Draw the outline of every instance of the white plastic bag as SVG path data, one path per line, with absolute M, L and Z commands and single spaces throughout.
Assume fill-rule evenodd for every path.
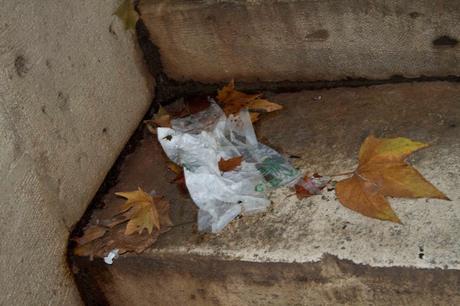
M 241 213 L 252 213 L 264 211 L 270 203 L 266 195 L 267 189 L 281 186 L 291 183 L 299 177 L 299 173 L 280 155 L 272 149 L 258 142 L 247 110 L 242 110 L 239 115 L 227 117 L 216 103 L 212 102 L 209 108 L 199 113 L 183 118 L 172 120 L 172 128 L 158 128 L 158 138 L 167 156 L 176 163 L 184 167 L 185 182 L 192 199 L 199 208 L 198 217 L 198 230 L 205 231 L 218 232 L 233 219 Z M 218 161 L 222 158 L 226 160 L 238 156 L 243 156 L 243 162 L 234 171 L 224 172 L 219 171 Z

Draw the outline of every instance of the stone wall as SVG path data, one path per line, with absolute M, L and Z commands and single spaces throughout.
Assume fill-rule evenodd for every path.
M 86 1 L 56 1 L 0 0 L 0 125 L 0 237 L 1 305 L 70 305 L 82 303 L 65 262 L 68 233 L 81 216 L 119 153 L 145 113 L 152 98 L 152 82 L 148 80 L 133 33 L 125 32 L 121 23 L 112 14 L 120 2 L 116 0 Z
M 408 77 L 460 75 L 459 56 L 460 2 L 448 0 L 433 1 L 429 0 L 415 1 L 378 1 L 362 0 L 350 1 L 328 0 L 321 1 L 305 0 L 205 0 L 198 1 L 178 0 L 141 0 L 140 9 L 153 41 L 159 47 L 165 71 L 171 78 L 178 80 L 192 80 L 212 83 L 226 81 L 233 78 L 239 81 L 297 81 L 340 80 L 348 78 L 387 79 L 397 75 Z

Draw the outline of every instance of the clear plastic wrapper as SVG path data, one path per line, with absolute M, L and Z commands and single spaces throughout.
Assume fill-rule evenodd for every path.
M 196 114 L 187 117 L 171 120 L 172 128 L 158 128 L 158 138 L 167 156 L 176 163 L 184 167 L 185 182 L 192 199 L 199 208 L 198 217 L 198 230 L 205 231 L 218 232 L 237 216 L 242 213 L 246 214 L 264 211 L 270 203 L 266 194 L 269 189 L 291 184 L 300 177 L 298 171 L 291 166 L 287 160 L 274 150 L 258 142 L 247 110 L 242 110 L 238 116 L 231 116 L 227 118 L 221 109 L 216 103 L 212 102 L 209 108 Z M 240 166 L 231 171 L 225 172 L 220 171 L 218 163 L 221 158 L 225 160 L 242 155 L 243 160 Z

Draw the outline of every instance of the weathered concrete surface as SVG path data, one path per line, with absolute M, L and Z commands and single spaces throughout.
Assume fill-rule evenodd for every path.
M 115 0 L 91 1 L 0 1 L 0 210 L 0 272 L 0 305 L 73 305 L 81 302 L 65 262 L 65 255 L 69 229 L 81 216 L 110 167 L 144 114 L 151 100 L 151 82 L 146 82 L 141 56 L 136 48 L 134 34 L 123 31 L 123 25 L 111 15 L 120 2 Z
M 460 271 L 454 270 L 402 268 L 378 268 L 355 264 L 346 260 L 339 260 L 332 256 L 325 256 L 320 262 L 310 263 L 297 263 L 251 262 L 210 257 L 187 255 L 173 256 L 149 256 L 140 255 L 120 258 L 113 266 L 107 266 L 102 261 L 92 262 L 83 259 L 79 264 L 85 272 L 91 271 L 95 281 L 99 283 L 105 295 L 106 302 L 111 305 L 195 305 L 199 306 L 214 305 L 313 305 L 418 305 L 458 305 L 460 301 L 458 289 L 460 285 Z
M 166 73 L 174 79 L 213 82 L 227 81 L 233 78 L 240 81 L 299 81 L 338 80 L 349 78 L 385 79 L 397 74 L 407 77 L 460 75 L 459 55 L 460 11 L 460 2 L 447 0 L 435 1 L 376 1 L 364 0 L 346 1 L 328 0 L 324 1 L 302 0 L 267 1 L 263 0 L 205 0 L 199 1 L 177 0 L 141 0 L 140 9 L 153 41 L 159 48 Z
M 390 199 L 391 204 L 402 221 L 402 225 L 367 218 L 341 206 L 333 191 L 299 201 L 288 188 L 280 189 L 271 195 L 272 205 L 267 213 L 242 218 L 233 222 L 218 235 L 200 234 L 195 231 L 196 209 L 191 199 L 177 192 L 176 185 L 169 183 L 175 175 L 167 170 L 166 159 L 155 138 L 147 134 L 140 147 L 125 160 L 119 182 L 104 199 L 105 203 L 123 200 L 114 198 L 113 192 L 141 187 L 147 190 L 156 190 L 166 195 L 171 202 L 174 228 L 161 237 L 152 250 L 141 255 L 126 255 L 110 266 L 95 262 L 85 267 L 87 273 L 93 276 L 108 300 L 120 305 L 149 303 L 159 299 L 158 304 L 168 304 L 171 295 L 192 302 L 192 295 L 199 299 L 200 290 L 206 290 L 206 296 L 215 298 L 223 305 L 237 305 L 239 299 L 248 305 L 257 296 L 279 305 L 303 303 L 311 296 L 315 304 L 364 304 L 375 299 L 373 304 L 429 304 L 436 300 L 441 304 L 458 304 L 460 280 L 460 173 L 460 83 L 435 82 L 353 88 L 347 88 L 269 95 L 272 100 L 285 106 L 282 111 L 266 114 L 256 126 L 259 139 L 287 154 L 300 157 L 291 161 L 302 170 L 326 175 L 341 173 L 355 169 L 360 143 L 371 133 L 381 137 L 403 136 L 430 143 L 431 147 L 416 153 L 409 160 L 429 180 L 449 196 L 453 201 L 418 199 Z M 300 279 L 293 268 L 286 273 L 276 270 L 273 263 L 302 264 Z M 280 299 L 268 295 L 279 292 L 264 287 L 263 282 L 274 282 L 273 288 L 285 288 Z M 335 276 L 319 283 L 314 280 L 326 272 Z M 225 268 L 221 276 L 220 263 L 234 267 L 237 271 Z M 188 271 L 195 265 L 204 271 Z M 241 261 L 251 262 L 246 269 Z M 253 275 L 257 269 L 262 269 L 259 276 Z M 311 283 L 303 285 L 302 277 Z M 272 268 L 279 272 L 268 275 Z M 171 293 L 158 295 L 158 290 Z

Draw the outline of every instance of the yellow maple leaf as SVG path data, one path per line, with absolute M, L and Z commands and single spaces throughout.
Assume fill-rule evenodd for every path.
M 125 234 L 130 235 L 135 232 L 141 233 L 145 228 L 151 234 L 154 227 L 159 230 L 160 228 L 160 217 L 154 203 L 154 199 L 139 187 L 137 191 L 127 192 L 117 192 L 116 195 L 126 198 L 126 201 L 123 205 L 121 212 L 129 211 L 130 219 L 126 227 Z
M 130 29 L 134 29 L 138 19 L 139 19 L 139 16 L 135 9 L 133 4 L 133 0 L 124 0 L 117 9 L 114 13 L 117 17 L 119 17 L 124 24 L 126 30 Z
M 236 90 L 235 88 L 234 79 L 229 84 L 218 90 L 217 101 L 221 104 L 226 115 L 235 114 L 239 112 L 243 108 L 247 107 L 251 114 L 251 121 L 253 122 L 257 121 L 259 117 L 259 113 L 271 112 L 282 109 L 281 105 L 271 102 L 265 99 L 261 99 L 261 94 L 247 94 Z
M 336 192 L 339 200 L 344 206 L 369 217 L 400 223 L 399 219 L 394 212 L 389 203 L 385 198 L 386 196 L 412 198 L 436 198 L 448 200 L 446 196 L 429 182 L 414 168 L 406 163 L 405 159 L 412 153 L 429 145 L 402 137 L 387 139 L 380 139 L 373 136 L 368 136 L 361 146 L 359 156 L 359 165 L 352 177 L 339 181 L 336 186 Z

